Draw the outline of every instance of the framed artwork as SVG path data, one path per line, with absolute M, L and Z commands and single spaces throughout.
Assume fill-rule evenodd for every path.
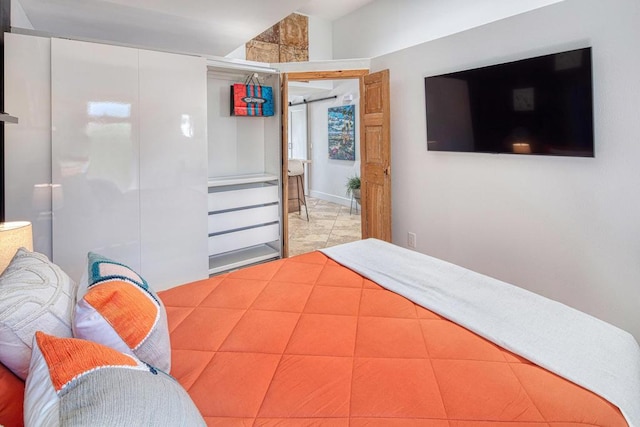
M 329 159 L 340 160 L 355 160 L 355 105 L 344 105 L 346 106 L 333 107 L 328 109 L 328 143 Z

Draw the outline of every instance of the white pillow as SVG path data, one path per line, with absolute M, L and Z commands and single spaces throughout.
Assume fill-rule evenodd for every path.
M 30 371 L 25 388 L 25 426 L 125 426 L 129 425 L 168 426 L 205 426 L 205 422 L 189 396 L 176 380 L 166 374 L 143 363 L 134 356 L 123 354 L 111 348 L 89 341 L 71 338 L 59 338 L 38 332 L 34 339 Z
M 127 266 L 94 253 L 88 253 L 88 281 L 86 287 L 81 287 L 73 321 L 73 332 L 75 337 L 97 342 L 122 352 L 134 355 L 141 360 L 168 373 L 171 365 L 171 350 L 166 311 L 161 301 L 149 286 L 145 280 Z
M 71 318 L 75 303 L 76 285 L 59 267 L 49 261 L 47 256 L 20 248 L 0 278 L 0 361 L 22 379 L 27 377 L 31 353 L 31 347 L 35 331 L 38 330 L 64 337 L 72 337 Z

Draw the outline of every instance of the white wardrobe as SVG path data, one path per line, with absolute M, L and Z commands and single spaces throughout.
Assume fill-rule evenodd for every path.
M 86 255 L 91 250 L 131 266 L 150 282 L 155 290 L 165 289 L 253 263 L 279 258 L 282 252 L 281 140 L 278 72 L 270 68 L 209 60 L 196 56 L 173 54 L 105 44 L 14 34 L 5 35 L 5 102 L 8 111 L 16 112 L 21 122 L 6 129 L 7 220 L 30 220 L 34 224 L 35 250 L 46 253 L 76 281 L 86 272 Z M 256 72 L 261 84 L 274 87 L 275 117 L 235 117 L 230 114 L 230 84 L 241 82 Z
M 19 69 L 50 66 L 50 72 L 39 73 L 50 76 L 50 162 L 51 182 L 29 183 L 29 173 L 17 166 L 28 158 L 28 153 L 13 154 L 17 143 L 28 143 L 24 138 L 35 124 L 31 116 L 47 108 L 42 89 L 21 111 L 21 123 L 7 137 L 7 157 L 15 166 L 7 178 L 22 187 L 10 193 L 6 204 L 27 207 L 23 200 L 31 198 L 37 185 L 48 185 L 52 189 L 50 209 L 47 213 L 52 225 L 52 259 L 77 281 L 85 272 L 87 251 L 94 251 L 123 262 L 140 272 L 157 290 L 208 277 L 207 246 L 207 70 L 205 58 L 69 40 L 50 38 L 50 64 L 30 55 L 42 50 L 43 40 L 39 37 L 14 35 L 5 42 L 19 44 L 18 57 L 5 58 L 14 69 L 5 85 L 25 88 L 6 100 L 7 105 L 24 103 L 32 83 L 21 79 Z M 10 208 L 8 214 L 32 220 L 34 216 L 41 217 L 44 212 L 20 214 Z M 40 163 L 48 156 L 38 156 Z

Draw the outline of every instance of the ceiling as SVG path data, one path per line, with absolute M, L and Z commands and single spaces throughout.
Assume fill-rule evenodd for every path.
M 225 56 L 294 11 L 334 21 L 373 0 L 155 0 L 18 0 L 35 29 L 55 35 L 75 38 L 101 40 L 165 50 L 219 56 Z

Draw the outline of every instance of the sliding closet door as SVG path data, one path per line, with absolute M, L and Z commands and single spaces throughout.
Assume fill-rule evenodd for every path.
M 23 220 L 31 221 L 33 226 L 33 246 L 35 251 L 51 256 L 51 192 L 58 189 L 51 187 L 51 134 L 50 39 L 6 32 L 4 36 L 5 62 L 4 92 L 5 98 L 5 110 L 20 118 L 18 124 L 5 125 L 5 198 L 6 220 L 10 221 Z
M 52 39 L 51 52 L 52 104 L 52 180 L 54 186 L 59 185 L 60 194 L 53 198 L 53 260 L 75 279 L 79 279 L 86 268 L 87 251 L 94 251 L 127 263 L 134 269 L 140 269 L 140 207 L 139 203 L 138 50 L 92 43 L 56 39 Z
M 207 210 L 207 86 L 206 63 L 205 58 L 140 50 L 140 186 L 141 190 L 140 207 L 141 211 L 142 275 L 158 290 L 208 277 Z

